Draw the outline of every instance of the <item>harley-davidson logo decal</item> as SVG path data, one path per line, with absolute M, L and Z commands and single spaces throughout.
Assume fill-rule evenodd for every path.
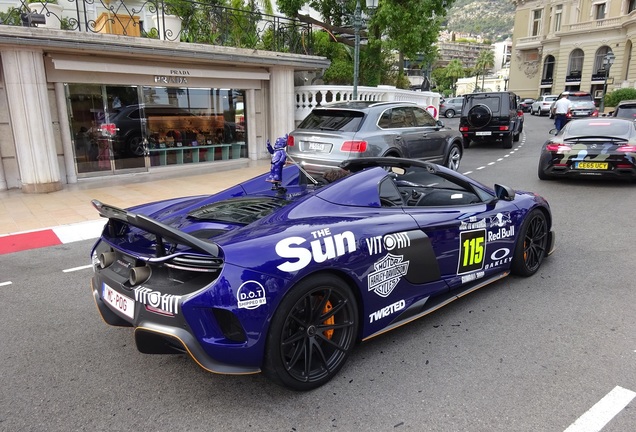
M 403 256 L 399 256 L 388 254 L 383 259 L 374 264 L 375 270 L 368 275 L 368 290 L 373 291 L 381 297 L 388 297 L 391 293 L 402 277 L 408 273 L 409 261 L 403 261 Z

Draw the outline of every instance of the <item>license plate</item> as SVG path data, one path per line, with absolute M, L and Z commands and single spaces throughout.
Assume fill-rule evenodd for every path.
M 607 162 L 578 162 L 574 165 L 576 169 L 587 170 L 607 170 L 609 166 Z
M 574 113 L 573 114 L 577 116 L 582 116 L 588 114 L 584 111 L 574 111 Z
M 316 143 L 310 142 L 308 147 L 309 149 L 310 150 L 319 152 L 323 152 L 327 149 L 326 148 L 325 144 L 320 143 Z
M 477 136 L 488 136 L 492 135 L 492 132 L 490 131 L 478 131 L 474 134 Z
M 134 319 L 134 312 L 135 304 L 134 300 L 114 290 L 106 284 L 103 284 L 103 290 L 102 297 L 104 301 L 118 311 L 125 315 L 131 319 Z

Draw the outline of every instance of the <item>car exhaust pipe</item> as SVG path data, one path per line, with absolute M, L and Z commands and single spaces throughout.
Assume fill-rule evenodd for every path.
M 142 283 L 149 279 L 151 271 L 149 266 L 143 266 L 141 267 L 135 267 L 130 270 L 129 277 L 129 281 L 132 286 L 134 286 Z
M 101 269 L 108 267 L 115 261 L 116 257 L 116 253 L 111 251 L 112 252 L 105 252 L 99 255 L 99 265 Z

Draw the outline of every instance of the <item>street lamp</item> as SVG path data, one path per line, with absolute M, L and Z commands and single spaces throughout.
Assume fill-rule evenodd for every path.
M 604 114 L 604 100 L 607 89 L 607 83 L 609 70 L 614 62 L 615 60 L 615 55 L 610 51 L 605 54 L 603 58 L 603 67 L 605 71 L 603 90 L 601 99 L 600 104 L 600 115 Z
M 353 100 L 357 100 L 358 96 L 358 91 L 357 91 L 359 75 L 359 64 L 360 42 L 360 31 L 362 24 L 362 14 L 360 0 L 356 0 L 356 4 L 354 12 L 354 18 L 353 22 L 354 28 L 354 65 L 353 88 Z M 379 0 L 366 0 L 366 7 L 371 12 L 377 8 Z

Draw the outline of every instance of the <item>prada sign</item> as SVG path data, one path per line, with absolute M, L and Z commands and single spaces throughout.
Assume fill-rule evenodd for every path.
M 154 82 L 157 84 L 188 84 L 188 76 L 190 76 L 190 72 L 187 70 L 172 69 L 169 71 L 170 75 L 154 75 Z

